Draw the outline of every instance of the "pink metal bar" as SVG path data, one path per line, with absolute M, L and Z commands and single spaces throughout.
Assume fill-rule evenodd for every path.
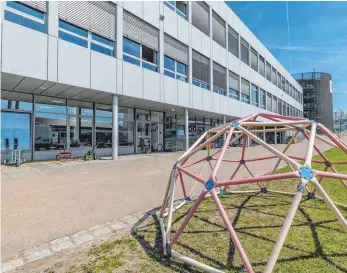
M 203 190 L 193 204 L 189 211 L 184 220 L 178 229 L 171 241 L 170 244 L 172 246 L 176 243 L 184 229 L 196 211 L 201 202 L 204 198 L 207 192 L 204 188 Z
M 191 166 L 195 165 L 202 162 L 206 160 L 206 157 L 203 158 L 198 160 L 193 162 L 193 163 L 188 164 L 186 165 L 182 165 L 182 167 L 187 168 Z
M 347 179 L 347 175 L 346 174 L 342 174 L 336 173 L 326 172 L 315 170 L 314 171 L 317 176 L 322 176 L 330 178 L 334 178 L 340 180 L 342 179 L 345 180 Z
M 230 128 L 229 132 L 228 133 L 225 141 L 222 147 L 217 161 L 212 172 L 211 176 L 214 180 L 216 177 L 216 175 L 219 169 L 223 158 L 225 153 L 228 146 L 228 144 L 233 133 L 234 129 L 235 128 Z
M 278 118 L 286 120 L 290 120 L 294 121 L 303 120 L 303 121 L 307 119 L 304 118 L 288 116 L 285 116 L 276 114 L 264 113 L 260 113 L 259 116 L 266 118 L 275 117 L 273 118 Z
M 298 178 L 300 177 L 297 171 L 293 171 L 295 172 L 287 173 L 275 174 L 271 175 L 261 176 L 251 177 L 233 180 L 221 181 L 216 181 L 216 185 L 219 186 L 226 186 L 243 184 L 252 183 L 262 182 L 267 181 L 284 179 L 291 178 Z
M 187 196 L 185 187 L 183 179 L 182 174 L 181 172 L 178 172 L 179 174 L 181 185 L 185 200 L 187 197 Z
M 254 177 L 253 173 L 252 173 L 246 164 L 243 164 L 244 166 L 252 177 Z M 258 181 L 257 185 L 258 183 L 259 188 L 263 188 L 262 187 Z
M 254 271 L 248 258 L 231 224 L 221 203 L 214 189 L 210 191 L 210 192 L 213 199 L 216 204 L 216 205 L 224 223 L 227 229 L 231 239 L 240 256 L 243 263 L 248 273 L 254 273 Z
M 236 168 L 234 172 L 230 178 L 228 179 L 231 180 L 232 180 L 237 173 L 240 168 L 242 164 L 239 164 Z M 225 185 L 224 190 L 226 190 L 227 186 L 226 187 Z
M 201 178 L 187 170 L 178 165 L 177 164 L 177 168 L 182 172 L 186 174 L 197 181 L 202 183 L 205 184 L 205 181 Z
M 305 158 L 293 156 L 287 156 L 290 158 L 302 161 L 305 161 Z M 324 164 L 325 162 L 326 161 L 316 160 L 312 160 L 312 162 L 317 163 Z
M 346 153 L 347 153 L 347 148 L 344 144 L 340 142 L 336 136 L 332 133 L 323 125 L 319 123 L 318 122 L 318 127 L 320 130 L 321 131 L 327 135 L 330 139 L 332 141 L 340 148 Z
M 246 162 L 251 162 L 255 161 L 266 160 L 271 159 L 278 158 L 278 156 L 269 156 L 267 157 L 255 158 L 251 159 L 247 159 Z

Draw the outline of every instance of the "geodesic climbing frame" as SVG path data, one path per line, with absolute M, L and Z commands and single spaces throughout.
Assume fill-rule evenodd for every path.
M 213 128 L 204 133 L 177 161 L 172 169 L 161 209 L 158 213 L 163 241 L 163 246 L 165 254 L 179 259 L 186 263 L 209 272 L 223 272 L 217 269 L 190 258 L 175 251 L 174 246 L 190 220 L 205 197 L 210 196 L 214 201 L 227 230 L 247 272 L 254 272 L 251 264 L 234 229 L 229 220 L 218 195 L 229 192 L 228 187 L 243 184 L 257 184 L 260 189 L 253 191 L 232 191 L 233 193 L 252 192 L 273 192 L 294 195 L 293 201 L 284 222 L 264 272 L 269 273 L 273 270 L 303 195 L 307 191 L 309 197 L 315 197 L 323 200 L 347 232 L 347 222 L 336 206 L 347 208 L 347 204 L 335 203 L 327 194 L 321 184 L 324 178 L 338 179 L 347 190 L 347 175 L 338 173 L 334 165 L 341 164 L 347 164 L 347 161 L 330 161 L 316 145 L 315 140 L 318 139 L 323 143 L 341 150 L 347 155 L 347 145 L 323 125 L 303 118 L 264 113 L 259 113 Z M 276 134 L 280 132 L 288 132 L 291 137 L 284 149 L 280 151 L 265 142 L 258 134 L 271 133 Z M 274 167 L 271 172 L 257 176 L 253 175 L 248 165 L 249 162 L 269 160 L 270 159 L 277 159 Z M 278 183 L 287 178 L 298 179 L 297 189 L 294 193 L 272 190 L 267 188 L 269 182 Z M 249 139 L 260 145 L 272 154 L 271 156 L 246 159 L 245 153 Z M 308 142 L 306 154 L 302 157 L 286 155 L 287 150 L 299 136 L 306 138 Z M 175 233 L 171 235 L 173 213 L 187 203 L 191 203 L 190 209 Z M 240 160 L 225 160 L 225 153 L 235 142 L 243 142 Z M 230 178 L 226 180 L 220 180 L 218 175 L 221 164 L 237 163 L 236 167 L 230 174 Z M 175 205 L 175 189 L 179 183 L 185 200 Z M 225 139 L 221 148 L 211 153 L 211 143 L 222 137 Z M 275 173 L 282 160 L 290 167 L 291 171 L 284 173 Z M 249 173 L 249 177 L 239 178 L 234 178 L 242 166 Z M 186 190 L 187 184 L 184 178 L 194 179 L 195 183 L 188 194 Z M 201 175 L 206 165 L 212 172 L 207 180 Z M 312 163 L 324 164 L 324 170 L 320 171 L 312 168 Z M 203 149 L 207 152 L 198 160 L 191 158 Z M 199 173 L 192 171 L 189 167 L 203 163 Z M 200 184 L 202 189 L 197 197 L 193 197 L 194 188 Z M 312 159 L 314 151 L 320 156 L 321 160 Z M 312 192 L 307 184 L 312 184 L 313 188 Z M 317 190 L 320 196 L 314 196 Z M 318 129 L 321 134 L 317 134 Z

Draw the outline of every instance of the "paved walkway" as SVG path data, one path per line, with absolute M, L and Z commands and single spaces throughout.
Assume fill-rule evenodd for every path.
M 50 162 L 42 163 L 27 163 L 18 168 L 2 166 L 2 208 L 2 256 L 8 257 L 28 248 L 45 243 L 60 237 L 97 225 L 137 212 L 160 205 L 166 188 L 169 173 L 175 161 L 181 153 L 164 153 L 159 154 L 123 156 L 117 161 L 100 160 L 89 162 L 74 162 L 59 164 Z M 269 170 L 273 167 L 275 160 L 269 160 L 262 162 L 250 162 L 249 166 L 253 173 L 259 174 Z M 267 156 L 272 154 L 258 146 L 249 148 L 246 154 L 246 158 L 253 158 L 257 156 Z M 289 151 L 290 155 L 304 156 L 308 142 L 304 141 L 292 146 Z M 235 166 L 230 163 L 222 166 L 219 179 L 229 178 Z M 240 159 L 241 148 L 232 148 L 226 152 L 226 158 L 233 159 Z M 329 147 L 323 143 L 317 142 L 323 150 Z M 277 149 L 282 150 L 285 145 L 274 145 Z M 207 151 L 201 151 L 196 157 L 205 155 Z M 240 176 L 247 175 L 244 169 Z M 194 169 L 198 171 L 198 166 Z M 204 175 L 208 176 L 208 171 Z

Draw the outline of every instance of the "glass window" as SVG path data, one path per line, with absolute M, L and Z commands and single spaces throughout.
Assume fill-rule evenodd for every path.
M 277 74 L 277 87 L 281 88 L 281 75 L 278 71 Z
M 123 60 L 130 63 L 134 64 L 138 66 L 140 66 L 140 60 L 134 58 L 127 55 L 123 54 Z
M 186 65 L 177 61 L 177 72 L 183 75 L 187 75 L 186 66 Z
M 156 64 L 156 52 L 153 50 L 143 45 L 142 46 L 142 59 L 148 62 L 150 62 L 154 64 Z
M 266 110 L 271 111 L 272 111 L 272 95 L 269 93 L 267 93 L 266 100 Z
M 58 35 L 60 39 L 73 43 L 80 46 L 88 48 L 88 31 L 68 23 L 61 20 L 59 20 L 59 31 Z
M 258 106 L 258 87 L 252 84 L 251 85 L 251 104 L 255 106 Z
M 271 80 L 271 67 L 270 63 L 266 62 L 266 80 L 267 78 L 270 82 Z
M 164 56 L 164 68 L 172 71 L 175 72 L 175 60 L 166 56 Z
M 244 102 L 249 103 L 249 95 L 242 93 L 241 94 L 241 101 Z
M 272 79 L 272 83 L 275 85 L 277 85 L 277 72 L 273 66 L 272 69 L 272 73 L 271 77 Z
M 210 60 L 204 56 L 197 52 L 193 50 L 193 57 L 192 69 L 193 77 L 193 84 L 194 84 L 203 88 L 207 89 L 209 88 L 210 76 Z M 195 84 L 194 82 L 195 79 Z
M 263 76 L 265 77 L 265 59 L 261 56 L 259 54 L 259 73 Z
M 193 1 L 191 2 L 192 12 L 192 24 L 198 29 L 204 33 L 208 36 L 210 36 L 209 25 L 209 9 L 208 5 L 201 1 Z
M 167 77 L 175 78 L 175 73 L 171 72 L 167 71 L 169 70 L 164 70 L 164 75 L 169 76 Z
M 212 18 L 212 27 L 213 31 L 212 32 L 212 36 L 213 40 L 223 47 L 225 48 L 226 46 L 226 37 L 225 22 L 217 13 L 213 11 Z
M 282 83 L 281 88 L 284 92 L 285 90 L 285 79 L 282 75 Z
M 165 5 L 174 11 L 175 9 L 175 1 L 164 1 Z
M 30 94 L 23 94 L 15 92 L 11 92 L 2 90 L 1 93 L 1 109 L 11 110 L 15 110 L 32 111 L 32 95 Z
M 95 119 L 95 124 L 96 142 L 97 148 L 111 148 L 112 146 L 112 107 L 108 105 L 104 105 L 96 104 Z
M 229 26 L 228 27 L 228 51 L 230 52 L 237 57 L 239 57 L 239 35 L 234 29 Z
M 42 32 L 46 32 L 45 19 L 46 14 L 45 13 L 25 5 L 19 2 L 15 1 L 7 1 L 7 6 L 6 4 L 4 15 L 5 20 L 30 28 L 34 30 Z
M 229 97 L 239 100 L 239 89 L 240 91 L 239 82 L 239 75 L 236 74 L 230 71 L 229 72 Z
M 140 58 L 140 44 L 137 43 L 124 37 L 123 38 L 123 52 L 135 57 Z
M 109 56 L 113 56 L 114 54 L 114 42 L 112 41 L 95 34 L 92 34 L 91 49 L 98 52 Z
M 76 34 L 85 38 L 88 38 L 88 31 L 76 26 L 61 20 L 59 20 L 59 28 L 63 30 L 65 30 L 72 33 Z
M 265 96 L 266 92 L 264 90 L 260 89 L 259 105 L 259 107 L 265 109 L 265 103 L 266 105 Z
M 186 19 L 187 15 L 187 6 L 185 1 L 176 1 L 176 10 L 177 14 L 178 14 L 182 17 Z
M 31 145 L 30 136 L 30 131 L 31 133 L 30 126 L 31 122 L 30 121 L 30 114 L 25 113 L 5 112 L 1 112 L 1 150 L 15 149 L 22 150 L 30 150 Z
M 255 69 L 253 70 L 258 71 L 258 54 L 256 50 L 251 47 L 251 65 L 252 69 Z
M 239 100 L 239 91 L 237 91 L 231 88 L 229 88 L 229 97 L 234 99 Z
M 249 65 L 249 45 L 242 37 L 241 39 L 241 60 L 248 65 Z

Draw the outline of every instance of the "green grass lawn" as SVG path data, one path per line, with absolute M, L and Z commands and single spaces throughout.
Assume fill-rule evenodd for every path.
M 332 213 L 322 201 L 317 199 L 309 199 L 305 196 L 302 200 L 275 268 L 274 272 L 332 272 L 347 272 L 347 234 L 335 219 Z M 106 243 L 93 247 L 88 254 L 85 263 L 72 265 L 69 272 L 201 272 L 174 259 L 170 261 L 163 257 L 160 228 L 158 220 L 154 216 L 142 220 L 133 230 L 133 236 Z M 263 271 L 279 233 L 292 201 L 292 196 L 269 193 L 255 193 L 253 194 L 228 194 L 220 196 L 221 201 L 255 270 L 259 272 Z M 244 270 L 239 256 L 232 244 L 214 203 L 211 198 L 205 198 L 174 248 L 177 251 L 190 257 L 227 272 L 239 272 Z M 333 200 L 347 204 L 347 191 L 337 180 L 327 179 L 321 183 Z M 270 184 L 269 188 L 286 191 L 295 191 L 298 181 L 286 180 L 279 183 L 274 182 Z M 174 214 L 173 231 L 178 228 L 189 208 L 185 206 Z M 346 155 L 336 149 L 331 149 L 325 152 L 329 160 L 346 160 Z M 347 166 L 338 164 L 337 168 L 340 173 L 347 173 Z M 339 208 L 343 215 L 347 219 L 347 210 Z M 281 168 L 281 172 L 288 171 L 288 168 Z M 314 168 L 323 169 L 315 163 Z

